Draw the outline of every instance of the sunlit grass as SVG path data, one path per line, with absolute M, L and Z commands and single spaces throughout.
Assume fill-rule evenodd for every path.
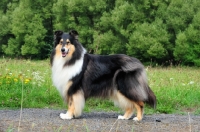
M 23 84 L 23 107 L 28 108 L 48 108 L 63 109 L 66 107 L 56 89 L 52 84 L 51 75 L 51 68 L 48 60 L 39 61 L 25 60 L 9 59 L 1 58 L 0 61 L 0 108 L 20 108 L 22 88 Z M 148 67 L 147 72 L 150 86 L 155 93 L 157 97 L 157 107 L 156 111 L 147 107 L 145 110 L 146 113 L 174 113 L 191 112 L 200 113 L 200 72 L 199 68 L 181 67 L 171 68 L 173 67 L 164 68 L 158 67 L 154 68 Z M 84 111 L 89 112 L 94 110 L 97 111 L 119 111 L 119 108 L 115 107 L 111 101 L 106 100 L 94 99 L 92 98 L 87 101 Z
M 170 67 L 166 68 L 148 68 L 147 73 L 148 71 L 148 75 L 150 86 L 156 94 L 158 102 L 157 105 L 157 111 L 161 112 L 162 113 L 168 113 L 195 112 L 199 112 L 198 108 L 200 107 L 200 69 L 198 68 L 184 67 L 179 67 L 173 68 Z
M 1 108 L 8 107 L 13 108 L 20 107 L 21 94 L 22 90 L 22 84 L 24 89 L 23 107 L 51 107 L 58 106 L 62 104 L 63 104 L 61 99 L 56 90 L 53 86 L 51 80 L 51 74 L 49 62 L 48 60 L 44 61 L 34 61 L 26 60 L 6 59 L 0 59 L 0 106 Z

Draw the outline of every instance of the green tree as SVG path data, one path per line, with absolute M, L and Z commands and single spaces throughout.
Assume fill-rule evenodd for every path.
M 9 13 L 10 31 L 13 37 L 10 37 L 7 43 L 3 43 L 3 49 L 4 53 L 8 55 L 23 56 L 42 58 L 48 58 L 52 48 L 53 34 L 53 15 L 51 9 L 53 5 L 53 1 L 46 1 L 38 0 L 34 1 L 28 0 L 21 0 L 18 6 L 15 7 L 12 12 Z
M 186 64 L 200 66 L 200 31 L 200 24 L 199 26 L 200 20 L 200 10 L 194 17 L 193 21 L 192 22 L 188 28 L 183 32 L 179 33 L 176 40 L 176 43 L 174 51 L 174 55 L 176 60 L 183 62 L 183 64 Z
M 94 42 L 93 46 L 94 50 L 96 47 L 95 53 L 101 54 L 105 54 L 126 53 L 126 43 L 128 43 L 129 32 L 130 34 L 131 30 L 131 27 L 134 25 L 131 25 L 132 20 L 134 17 L 133 15 L 131 18 L 131 16 L 134 12 L 136 10 L 134 6 L 128 2 L 124 2 L 123 4 L 118 0 L 117 2 L 116 0 L 116 5 L 114 9 L 112 11 L 108 12 L 104 12 L 101 18 L 100 17 L 99 27 L 100 27 L 96 34 L 94 34 Z
M 43 0 L 32 0 L 30 4 L 31 4 L 31 10 L 33 13 L 39 15 L 37 17 L 37 19 L 42 22 L 38 25 L 41 27 L 37 27 L 41 29 L 43 25 L 43 27 L 46 31 L 46 33 L 44 35 L 44 39 L 40 39 L 42 40 L 38 43 L 42 42 L 40 43 L 45 43 L 41 48 L 40 52 L 37 56 L 42 59 L 45 58 L 49 57 L 50 54 L 53 46 L 53 27 L 54 15 L 52 10 L 53 4 L 54 4 L 56 0 L 45 1 Z
M 5 38 L 8 37 L 9 29 L 9 20 L 7 16 L 1 12 L 0 13 L 0 28 L 1 26 L 0 35 L 0 56 L 3 52 L 2 49 L 2 45 L 3 43 L 7 43 L 8 39 L 9 38 Z
M 30 5 L 31 5 L 29 0 L 21 0 L 18 7 L 13 11 L 11 20 L 12 22 L 12 33 L 13 33 L 15 37 L 14 38 L 10 38 L 8 42 L 8 45 L 4 45 L 3 48 L 6 54 L 11 55 L 19 56 L 22 55 L 27 55 L 32 56 L 30 55 L 35 55 L 39 54 L 42 47 L 45 43 L 42 41 L 44 38 L 46 31 L 43 26 L 41 17 L 33 12 L 32 11 L 30 7 Z
M 56 30 L 62 30 L 67 32 L 72 29 L 75 29 L 79 32 L 80 36 L 79 40 L 87 49 L 89 53 L 106 54 L 111 54 L 122 53 L 137 57 L 144 62 L 153 61 L 161 63 L 170 60 L 180 61 L 187 65 L 199 65 L 199 40 L 200 36 L 199 21 L 199 17 L 200 1 L 194 0 L 142 0 L 98 0 L 52 0 L 48 1 L 38 0 L 22 0 L 18 1 L 14 0 L 2 0 L 0 7 L 0 24 L 1 28 L 0 33 L 0 55 L 4 53 L 7 55 L 32 57 L 41 58 L 47 58 L 52 48 L 53 38 L 53 32 Z
M 14 9 L 18 4 L 18 2 L 13 1 L 15 2 L 4 1 L 6 0 L 2 1 L 0 8 L 0 28 L 1 26 L 0 34 L 0 55 L 3 54 L 2 46 L 5 45 L 7 45 L 9 39 L 14 37 L 14 36 L 11 31 L 11 15 Z
M 160 20 L 160 23 L 158 22 L 159 18 L 156 17 L 156 13 L 160 5 L 161 7 L 160 1 L 153 1 L 149 0 L 141 1 L 138 0 L 134 1 L 128 1 L 116 0 L 114 9 L 109 12 L 104 12 L 101 18 L 99 23 L 102 28 L 94 35 L 94 48 L 99 47 L 96 53 L 103 54 L 125 53 L 129 55 L 133 55 L 138 57 L 144 60 L 149 60 L 152 58 L 156 59 L 165 57 L 167 60 L 168 51 L 171 47 L 168 38 L 169 36 L 166 30 L 165 24 Z M 145 35 L 147 32 L 151 32 L 151 26 L 154 25 L 152 30 L 156 32 L 164 32 L 164 40 L 160 40 L 159 37 L 155 37 L 153 40 L 160 43 L 151 44 L 153 45 L 150 47 L 145 47 L 141 48 L 144 43 L 149 43 L 142 40 L 141 34 Z M 134 41 L 140 37 L 142 43 L 138 44 L 138 49 L 131 49 L 135 46 Z M 149 31 L 145 31 L 140 29 L 142 28 L 149 25 Z M 109 41 L 104 41 L 104 37 L 108 40 L 109 36 L 113 42 Z M 139 54 L 143 51 L 143 55 Z M 156 29 L 158 28 L 165 28 L 163 29 Z M 162 51 L 155 51 L 159 49 Z M 105 50 L 101 50 L 102 47 Z M 159 58 L 158 55 L 162 55 Z M 150 37 L 153 38 L 154 36 Z M 149 41 L 148 39 L 145 40 Z
M 98 26 L 98 22 L 101 16 L 103 11 L 106 10 L 107 6 L 106 1 L 102 0 L 99 0 L 98 2 L 95 0 L 58 0 L 53 6 L 53 11 L 55 15 L 55 23 L 54 28 L 66 31 L 68 31 L 72 29 L 76 29 L 81 35 L 80 40 L 83 44 L 85 46 L 89 49 L 93 43 L 94 39 L 93 38 L 93 34 L 96 29 L 101 28 Z
M 162 20 L 158 19 L 156 19 L 155 22 L 151 23 L 152 24 L 146 23 L 144 23 L 138 26 L 135 31 L 131 34 L 129 41 L 129 42 L 127 45 L 127 52 L 128 54 L 136 57 L 144 61 L 150 61 L 150 59 L 157 60 L 166 60 L 166 59 L 168 56 L 168 54 L 166 46 L 167 45 L 169 44 L 169 36 L 166 30 L 166 28 L 163 24 Z
M 195 16 L 196 10 L 196 4 L 198 3 L 194 2 L 197 0 L 175 0 L 177 1 L 163 2 L 157 12 L 157 14 L 156 16 L 162 19 L 164 24 L 166 24 L 168 34 L 170 35 L 169 38 L 170 43 L 168 46 L 168 51 L 170 59 L 173 59 L 174 61 L 174 51 L 176 40 L 178 36 L 177 36 L 180 32 L 184 32 L 192 21 L 194 14 Z
M 5 0 L 1 0 L 0 9 L 0 10 L 2 13 L 6 13 L 8 9 L 8 6 L 7 5 L 12 1 Z

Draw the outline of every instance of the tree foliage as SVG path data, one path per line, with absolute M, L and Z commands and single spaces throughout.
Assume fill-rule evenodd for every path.
M 144 62 L 148 62 L 152 61 L 160 64 L 164 64 L 168 61 L 188 65 L 193 65 L 200 66 L 200 25 L 200 1 L 194 0 L 142 0 L 144 1 L 138 0 L 97 0 L 52 0 L 48 1 L 38 0 L 33 1 L 31 0 L 2 0 L 0 7 L 0 24 L 1 28 L 0 33 L 0 55 L 18 56 L 27 57 L 32 57 L 40 59 L 48 57 L 52 47 L 53 33 L 56 30 L 61 30 L 68 31 L 72 29 L 76 29 L 79 32 L 80 36 L 79 40 L 87 49 L 89 53 L 104 54 L 114 54 L 118 53 L 127 54 L 138 58 Z
M 192 22 L 189 26 L 185 31 L 178 34 L 177 37 L 175 45 L 174 54 L 175 58 L 178 60 L 184 61 L 183 62 L 184 64 L 188 64 L 193 65 L 200 66 L 200 24 L 199 26 L 200 20 L 200 12 L 198 12 L 194 17 Z
M 162 20 L 159 20 L 159 19 L 154 22 L 150 24 L 148 23 L 144 23 L 138 26 L 135 31 L 131 34 L 129 41 L 129 42 L 128 46 L 127 44 L 128 54 L 138 57 L 137 58 L 143 59 L 147 61 L 150 61 L 147 59 L 151 59 L 162 60 L 165 58 L 169 60 L 167 50 L 169 49 L 165 46 L 169 44 L 169 36 L 164 27 L 163 24 Z

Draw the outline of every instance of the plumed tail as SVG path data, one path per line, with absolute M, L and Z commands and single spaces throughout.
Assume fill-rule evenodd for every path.
M 148 94 L 148 98 L 145 102 L 155 109 L 156 109 L 156 103 L 157 105 L 156 97 L 152 90 L 149 88 Z
M 137 70 L 143 70 L 144 68 L 143 64 L 137 59 L 135 58 L 124 55 L 119 55 L 119 58 L 118 56 L 117 61 L 118 65 L 120 65 L 122 70 L 125 72 L 129 72 Z
M 117 86 L 118 90 L 125 96 L 130 99 L 136 102 L 138 101 L 142 101 L 145 102 L 154 108 L 156 107 L 156 97 L 153 92 L 148 85 L 148 81 L 145 69 L 141 62 L 137 59 L 124 55 L 118 59 L 118 63 L 121 67 L 121 69 L 117 70 L 114 76 L 114 81 Z

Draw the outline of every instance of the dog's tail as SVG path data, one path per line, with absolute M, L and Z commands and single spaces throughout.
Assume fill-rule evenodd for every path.
M 134 101 L 141 101 L 145 102 L 151 106 L 155 108 L 156 108 L 156 97 L 153 92 L 148 85 L 148 82 L 146 72 L 144 67 L 140 61 L 138 59 L 130 57 L 125 55 L 121 55 L 116 62 L 121 66 L 121 69 L 117 70 L 114 76 L 114 82 L 117 82 L 114 84 L 117 84 L 118 90 L 128 98 Z
M 146 103 L 153 107 L 155 110 L 157 102 L 156 99 L 156 97 L 152 90 L 149 88 L 149 89 L 148 93 L 149 91 L 148 96 L 148 100 L 146 100 Z

